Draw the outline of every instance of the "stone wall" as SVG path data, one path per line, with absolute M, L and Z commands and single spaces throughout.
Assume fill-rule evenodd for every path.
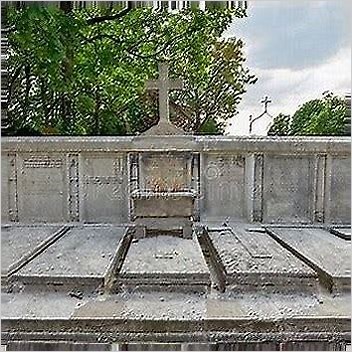
M 129 221 L 129 205 L 130 153 L 140 153 L 158 151 L 192 152 L 200 155 L 200 185 L 200 198 L 197 204 L 201 219 L 232 219 L 252 222 L 275 223 L 280 222 L 321 223 L 350 223 L 350 138 L 297 137 L 283 138 L 267 137 L 249 138 L 245 137 L 173 136 L 137 136 L 133 137 L 15 137 L 2 138 L 2 187 L 1 191 L 2 221 L 27 223 L 36 222 L 84 222 L 93 223 L 97 222 L 120 223 Z

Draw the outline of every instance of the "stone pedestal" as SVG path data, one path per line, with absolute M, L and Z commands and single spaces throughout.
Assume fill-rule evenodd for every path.
M 134 171 L 130 174 L 135 175 L 133 188 L 130 195 L 131 205 L 131 219 L 136 225 L 136 236 L 143 237 L 150 235 L 171 234 L 180 235 L 185 238 L 192 238 L 192 221 L 194 217 L 194 204 L 196 196 L 196 192 L 193 188 L 192 171 L 192 153 L 187 152 L 177 153 L 160 153 L 154 152 L 141 155 L 135 155 Z

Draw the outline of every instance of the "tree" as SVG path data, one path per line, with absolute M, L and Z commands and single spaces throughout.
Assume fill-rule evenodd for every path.
M 166 58 L 171 62 L 171 76 L 184 78 L 186 90 L 172 93 L 170 104 L 174 123 L 188 130 L 201 131 L 212 126 L 214 132 L 221 132 L 227 119 L 235 115 L 246 85 L 254 83 L 256 79 L 244 66 L 243 42 L 237 39 L 220 40 L 221 35 L 235 17 L 245 17 L 244 10 L 210 9 L 203 11 L 191 8 L 174 13 L 161 9 L 144 8 L 122 9 L 117 7 L 77 9 L 32 6 L 10 11 L 9 21 L 14 29 L 9 37 L 10 48 L 9 69 L 10 73 L 9 96 L 9 117 L 11 134 L 25 133 L 90 135 L 95 134 L 131 134 L 145 130 L 157 121 L 157 93 L 143 90 L 146 80 L 157 76 L 157 62 Z
M 342 135 L 345 127 L 345 118 L 346 106 L 343 99 L 329 92 L 325 92 L 322 99 L 316 99 L 306 102 L 302 107 L 297 110 L 293 116 L 290 131 L 290 135 Z
M 334 95 L 330 92 L 323 92 L 323 99 L 317 99 L 311 100 L 303 104 L 293 115 L 290 124 L 290 118 L 288 115 L 280 114 L 274 119 L 274 122 L 269 131 L 268 135 L 340 135 L 344 135 L 346 115 L 346 105 L 344 99 Z
M 272 135 L 283 136 L 289 135 L 290 131 L 290 116 L 282 113 L 279 114 L 279 115 L 274 118 L 273 123 L 268 132 L 268 135 Z

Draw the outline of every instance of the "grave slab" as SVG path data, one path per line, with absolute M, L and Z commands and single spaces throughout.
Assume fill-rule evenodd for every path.
M 179 286 L 183 286 L 187 285 L 194 286 L 206 286 L 210 285 L 210 274 L 199 245 L 194 239 L 186 239 L 178 237 L 166 235 L 139 239 L 133 239 L 118 277 L 118 281 L 122 284 L 128 286 L 152 286 L 154 285 L 162 287 L 166 285 Z
M 27 285 L 38 284 L 42 285 L 46 284 L 65 285 L 69 284 L 80 285 L 101 285 L 108 276 L 118 253 L 125 233 L 128 228 L 121 226 L 88 226 L 72 227 L 61 239 L 51 246 L 16 273 L 16 278 Z
M 66 228 L 62 226 L 9 226 L 1 226 L 1 245 L 2 249 L 1 262 L 1 275 L 5 276 L 9 275 L 17 270 L 41 250 L 45 248 L 45 246 L 59 238 L 66 230 Z
M 312 269 L 281 246 L 267 234 L 260 229 L 257 231 L 252 226 L 241 223 L 228 222 L 228 226 L 208 228 L 208 234 L 210 241 L 210 245 L 214 247 L 215 251 L 213 251 L 221 265 L 228 289 L 243 290 L 258 287 L 279 287 L 282 289 L 307 289 L 315 285 L 317 275 Z
M 326 230 L 317 228 L 268 228 L 273 237 L 282 242 L 286 247 L 302 256 L 303 259 L 318 271 L 329 278 L 336 287 L 350 287 L 351 268 L 351 260 L 350 256 L 351 250 L 351 243 L 333 234 Z
M 346 240 L 351 240 L 351 227 L 331 227 L 330 230 L 331 233 L 337 236 Z

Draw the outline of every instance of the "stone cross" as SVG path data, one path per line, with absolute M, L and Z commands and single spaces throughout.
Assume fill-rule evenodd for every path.
M 179 79 L 170 80 L 168 76 L 168 69 L 169 67 L 167 63 L 163 62 L 158 64 L 159 78 L 156 80 L 148 80 L 145 87 L 149 90 L 159 90 L 159 112 L 160 122 L 169 122 L 169 97 L 168 93 L 172 90 L 183 89 L 183 80 Z

